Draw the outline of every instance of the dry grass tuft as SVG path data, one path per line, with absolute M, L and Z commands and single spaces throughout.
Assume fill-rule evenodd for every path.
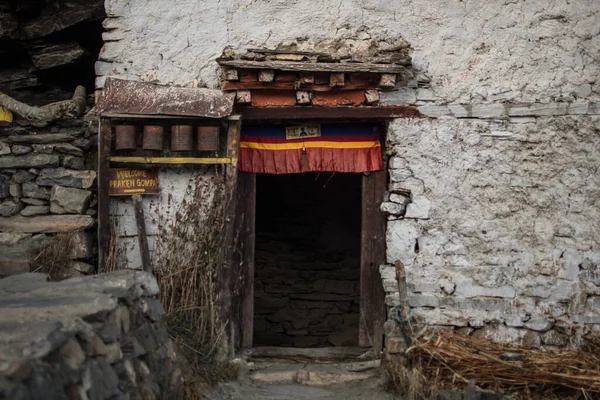
M 199 180 L 189 186 L 183 203 L 169 221 L 160 224 L 160 233 L 157 243 L 157 253 L 155 273 L 161 289 L 160 299 L 166 310 L 165 322 L 179 350 L 185 357 L 198 381 L 202 383 L 214 384 L 237 377 L 237 371 L 228 364 L 220 363 L 215 359 L 224 331 L 224 323 L 220 315 L 218 287 L 218 272 L 224 264 L 223 244 L 224 222 L 224 200 L 222 178 L 218 176 L 210 180 Z
M 32 261 L 31 272 L 38 272 L 48 274 L 50 281 L 60 281 L 71 277 L 72 273 L 69 267 L 69 256 L 72 251 L 72 241 L 73 237 L 76 232 L 71 232 L 67 233 L 58 233 L 47 243 L 41 247 L 37 256 Z
M 386 390 L 393 393 L 402 399 L 409 400 L 416 400 L 429 399 L 431 395 L 431 386 L 422 374 L 420 369 L 407 365 L 410 364 L 403 356 L 397 357 L 389 357 L 384 360 L 382 369 L 383 373 L 384 386 Z

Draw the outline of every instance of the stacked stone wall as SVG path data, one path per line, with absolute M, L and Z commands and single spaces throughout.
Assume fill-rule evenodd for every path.
M 50 242 L 56 233 L 76 232 L 70 244 L 72 249 L 68 257 L 74 261 L 69 266 L 72 273 L 91 273 L 95 250 L 91 228 L 95 225 L 96 205 L 95 181 L 96 175 L 93 155 L 97 146 L 97 121 L 86 122 L 81 119 L 37 127 L 23 123 L 0 127 L 0 277 L 31 270 L 33 260 L 42 247 Z
M 164 311 L 156 296 L 158 292 L 157 282 L 149 273 L 130 271 L 118 271 L 108 274 L 69 279 L 61 282 L 47 283 L 45 275 L 32 273 L 16 275 L 0 280 L 0 305 L 3 311 L 0 315 L 0 398 L 30 400 L 78 399 L 143 399 L 178 398 L 176 394 L 181 382 L 181 371 L 176 367 L 174 350 L 165 328 L 159 321 Z

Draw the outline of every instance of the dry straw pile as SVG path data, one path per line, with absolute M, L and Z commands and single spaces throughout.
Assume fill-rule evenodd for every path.
M 407 361 L 410 367 L 399 368 L 396 364 L 396 381 L 401 374 L 415 398 L 424 398 L 416 394 L 431 396 L 432 388 L 447 387 L 465 387 L 472 379 L 478 386 L 519 399 L 600 399 L 600 340 L 589 341 L 581 350 L 551 350 L 540 348 L 512 346 L 501 344 L 482 338 L 464 336 L 447 332 L 438 332 L 429 338 L 421 341 L 407 351 Z M 521 356 L 519 361 L 509 361 L 504 359 L 507 353 L 517 353 Z M 388 370 L 388 382 L 391 371 Z

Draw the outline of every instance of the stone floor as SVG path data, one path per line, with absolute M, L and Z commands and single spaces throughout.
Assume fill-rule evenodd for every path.
M 377 369 L 369 369 L 357 372 L 348 371 L 347 364 L 315 364 L 293 363 L 256 363 L 256 370 L 252 372 L 246 377 L 236 382 L 224 384 L 208 392 L 203 392 L 203 397 L 209 400 L 290 400 L 318 399 L 323 400 L 390 400 L 394 398 L 391 394 L 384 392 L 381 387 Z

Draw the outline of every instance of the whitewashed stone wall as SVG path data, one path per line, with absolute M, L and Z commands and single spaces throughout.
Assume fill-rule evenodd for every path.
M 600 283 L 598 271 L 600 259 L 600 177 L 596 172 L 600 161 L 600 116 L 537 117 L 524 123 L 446 118 L 431 120 L 398 120 L 391 124 L 388 146 L 390 157 L 390 203 L 384 203 L 385 209 L 409 192 L 412 199 L 404 213 L 388 215 L 387 260 L 392 265 L 397 259 L 405 263 L 410 290 L 409 302 L 414 315 L 433 325 L 479 328 L 487 324 L 495 324 L 494 336 L 511 340 L 523 339 L 528 330 L 542 333 L 541 340 L 558 345 L 555 333 L 548 333 L 552 327 L 564 328 L 583 323 L 600 324 Z M 397 303 L 397 292 L 393 266 L 383 266 L 381 270 L 388 295 L 387 304 Z M 540 336 L 528 334 L 530 339 L 539 343 Z
M 218 87 L 218 69 L 215 59 L 225 48 L 266 47 L 295 43 L 302 49 L 333 51 L 341 45 L 357 53 L 366 52 L 373 41 L 392 43 L 398 36 L 406 39 L 415 49 L 413 57 L 416 70 L 431 78 L 431 86 L 417 92 L 418 99 L 457 103 L 505 101 L 547 102 L 563 98 L 600 98 L 600 66 L 597 62 L 600 46 L 599 3 L 595 0 L 504 0 L 459 0 L 425 2 L 414 0 L 347 0 L 343 2 L 303 0 L 227 0 L 218 2 L 210 0 L 106 0 L 105 44 L 96 67 L 98 77 L 108 75 L 137 80 L 191 87 L 195 80 L 210 87 Z
M 459 0 L 424 2 L 418 0 L 318 2 L 311 0 L 254 0 L 194 1 L 106 0 L 105 44 L 96 67 L 98 88 L 107 76 L 171 85 L 219 87 L 219 70 L 215 60 L 227 46 L 236 49 L 294 45 L 299 49 L 368 55 L 370 47 L 389 48 L 404 39 L 413 47 L 413 68 L 406 75 L 407 84 L 382 94 L 382 105 L 413 104 L 428 118 L 396 121 L 390 125 L 387 150 L 390 156 L 390 193 L 382 208 L 389 214 L 387 262 L 391 264 L 398 258 L 406 264 L 410 286 L 410 301 L 414 315 L 433 325 L 454 326 L 507 340 L 565 346 L 569 327 L 575 326 L 579 335 L 600 327 L 600 241 L 599 220 L 600 3 L 595 0 L 546 1 L 542 0 Z M 391 267 L 380 268 L 390 304 L 397 295 Z

